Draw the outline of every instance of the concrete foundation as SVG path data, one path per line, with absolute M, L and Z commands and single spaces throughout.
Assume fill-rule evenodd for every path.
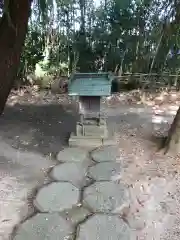
M 114 139 L 112 138 L 106 138 L 90 136 L 78 136 L 73 133 L 72 133 L 69 139 L 69 146 L 72 147 L 85 147 L 90 148 L 103 146 L 114 145 L 115 143 Z

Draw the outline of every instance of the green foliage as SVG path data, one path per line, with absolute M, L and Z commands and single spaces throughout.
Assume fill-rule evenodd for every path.
M 35 66 L 40 68 L 38 74 L 42 76 L 54 76 L 67 75 L 74 71 L 113 71 L 117 74 L 121 74 L 124 72 L 159 72 L 164 71 L 171 72 L 175 72 L 179 71 L 180 65 L 179 53 L 180 39 L 180 16 L 179 6 L 175 0 L 121 0 L 103 0 L 98 8 L 92 0 L 86 0 L 82 1 L 78 0 L 36 0 L 33 5 L 31 18 L 29 22 L 29 31 L 26 40 L 21 60 L 21 64 L 19 73 L 25 75 L 35 71 Z

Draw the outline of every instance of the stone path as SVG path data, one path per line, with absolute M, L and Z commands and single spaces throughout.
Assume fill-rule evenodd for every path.
M 131 240 L 131 230 L 129 226 L 123 219 L 120 214 L 123 207 L 129 199 L 129 193 L 128 188 L 120 182 L 114 182 L 115 177 L 121 174 L 122 165 L 121 160 L 117 158 L 118 154 L 118 149 L 114 146 L 108 146 L 90 151 L 79 148 L 67 148 L 60 152 L 57 158 L 60 163 L 51 170 L 50 175 L 53 180 L 51 183 L 42 187 L 37 194 L 33 202 L 34 206 L 37 210 L 37 214 L 25 221 L 16 229 L 14 240 L 33 240 L 31 239 L 42 240 L 46 239 L 53 240 L 127 240 Z

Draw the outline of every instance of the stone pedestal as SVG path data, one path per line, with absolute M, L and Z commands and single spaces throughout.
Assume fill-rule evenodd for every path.
M 87 136 L 87 137 L 89 136 L 106 138 L 108 135 L 108 131 L 106 122 L 105 121 L 103 122 L 99 125 L 95 124 L 88 124 L 84 123 L 86 124 L 77 123 L 76 128 L 76 135 L 79 136 Z
M 69 140 L 69 146 L 74 147 L 78 146 L 81 147 L 99 147 L 103 145 L 114 145 L 114 141 L 112 137 L 110 138 L 109 134 L 108 133 L 107 125 L 105 120 L 101 120 L 99 124 L 87 121 L 86 123 L 86 120 L 83 124 L 78 122 L 76 126 L 76 133 L 72 133 Z

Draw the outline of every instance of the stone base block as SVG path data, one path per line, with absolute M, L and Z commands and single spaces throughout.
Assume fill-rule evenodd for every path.
M 76 135 L 79 137 L 83 136 L 83 133 L 86 137 L 90 137 L 93 136 L 95 138 L 107 138 L 108 134 L 107 126 L 105 125 L 100 126 L 86 125 L 81 126 L 80 124 L 77 124 L 76 129 Z
M 100 137 L 102 138 L 107 137 L 108 133 L 107 127 L 105 126 L 98 126 L 100 127 L 96 126 L 92 126 L 88 125 L 90 126 L 86 125 L 88 126 L 84 126 L 84 130 L 85 136 L 91 136 L 91 135 L 96 137 Z
M 115 145 L 115 140 L 112 138 L 104 138 L 92 136 L 77 136 L 73 133 L 72 133 L 69 139 L 69 146 L 72 147 L 81 147 L 94 148 L 109 145 Z
M 112 137 L 111 139 L 110 137 L 106 139 L 103 139 L 102 144 L 104 146 L 111 146 L 116 144 L 116 142 L 114 138 Z

